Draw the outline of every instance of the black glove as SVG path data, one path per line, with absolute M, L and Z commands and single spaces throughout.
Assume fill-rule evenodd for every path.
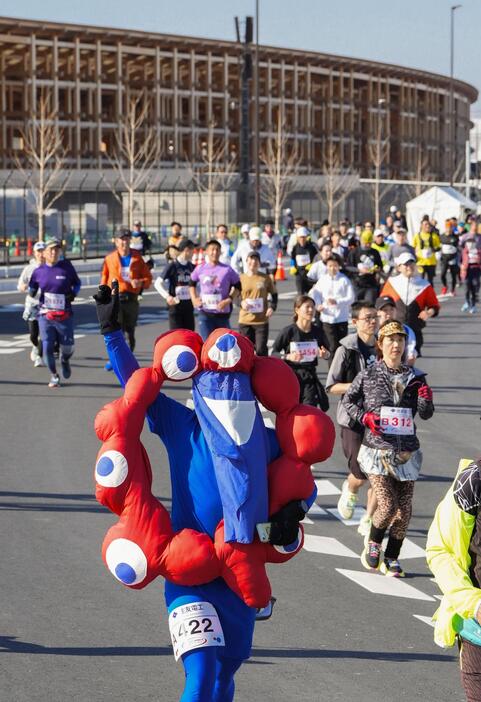
M 70 293 L 66 293 L 65 298 L 66 302 L 71 303 L 73 302 L 76 296 L 75 293 L 71 292 Z
M 270 518 L 271 528 L 269 540 L 269 544 L 285 546 L 293 543 L 298 538 L 299 523 L 304 517 L 306 512 L 302 507 L 300 501 L 292 501 L 283 507 Z
M 104 335 L 121 329 L 118 319 L 119 311 L 119 290 L 118 281 L 114 280 L 112 283 L 112 289 L 107 285 L 100 285 L 97 292 L 93 297 L 96 302 L 97 316 L 99 321 L 101 333 Z

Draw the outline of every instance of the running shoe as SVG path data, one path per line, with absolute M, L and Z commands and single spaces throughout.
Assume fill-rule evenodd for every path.
M 469 311 L 470 307 L 469 303 L 467 302 L 465 302 L 462 307 L 461 310 L 461 311 L 465 312 Z
M 384 575 L 392 577 L 401 578 L 405 577 L 405 574 L 399 562 L 399 560 L 395 559 L 384 558 L 384 560 L 381 566 L 381 571 Z
M 33 363 L 38 357 L 38 350 L 36 346 L 32 346 L 32 348 L 30 354 L 30 359 Z
M 71 375 L 71 370 L 70 363 L 68 359 L 62 359 L 61 362 L 62 371 L 62 375 L 64 379 L 69 379 Z
M 441 295 L 445 295 L 447 292 L 447 287 L 443 286 L 445 287 L 442 287 L 441 291 Z
M 34 367 L 40 367 L 44 365 L 42 358 L 39 356 L 38 355 L 34 362 Z
M 473 305 L 473 306 L 469 308 L 469 313 L 471 314 L 475 314 L 476 310 L 476 306 Z
M 361 518 L 360 523 L 357 530 L 359 534 L 360 534 L 365 537 L 369 536 L 370 532 L 371 524 L 372 520 L 370 519 L 372 518 L 367 515 L 366 515 Z
M 371 570 L 378 570 L 380 562 L 381 556 L 381 545 L 373 541 L 367 541 L 366 545 L 361 555 L 361 562 L 366 569 Z
M 348 484 L 347 480 L 343 482 L 341 494 L 338 502 L 337 507 L 338 511 L 343 519 L 348 520 L 352 518 L 357 500 L 357 495 L 349 491 Z
M 104 366 L 104 370 L 107 371 L 113 371 L 113 367 L 111 362 L 109 360 Z
M 53 388 L 61 386 L 60 385 L 60 379 L 58 374 L 53 374 L 48 385 L 49 388 Z

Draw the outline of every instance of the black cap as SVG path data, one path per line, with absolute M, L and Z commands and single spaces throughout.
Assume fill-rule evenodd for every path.
M 380 310 L 384 307 L 388 305 L 395 307 L 396 306 L 395 302 L 393 298 L 389 296 L 381 296 L 376 300 L 375 304 L 375 308 L 376 310 Z
M 258 252 L 256 251 L 250 251 L 247 255 L 246 259 L 247 258 L 255 258 L 259 260 L 260 262 L 260 256 Z
M 117 230 L 115 236 L 117 238 L 131 237 L 132 235 L 130 228 L 124 225 L 121 225 Z

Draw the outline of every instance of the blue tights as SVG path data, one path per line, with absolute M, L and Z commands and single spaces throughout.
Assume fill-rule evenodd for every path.
M 188 651 L 182 658 L 186 678 L 185 687 L 179 702 L 232 702 L 235 690 L 234 675 L 244 661 L 236 658 L 227 658 L 220 656 L 218 647 L 207 647 L 202 649 Z

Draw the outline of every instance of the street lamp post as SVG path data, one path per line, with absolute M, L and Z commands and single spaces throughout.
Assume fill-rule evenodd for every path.
M 462 7 L 461 3 L 450 7 L 450 168 L 449 181 L 451 186 L 453 185 L 454 175 L 456 167 L 456 141 L 455 118 L 454 87 L 454 15 L 456 10 Z
M 375 224 L 376 228 L 379 227 L 380 219 L 380 181 L 382 161 L 382 129 L 381 108 L 387 101 L 383 98 L 378 99 L 377 122 L 376 149 L 375 168 Z

